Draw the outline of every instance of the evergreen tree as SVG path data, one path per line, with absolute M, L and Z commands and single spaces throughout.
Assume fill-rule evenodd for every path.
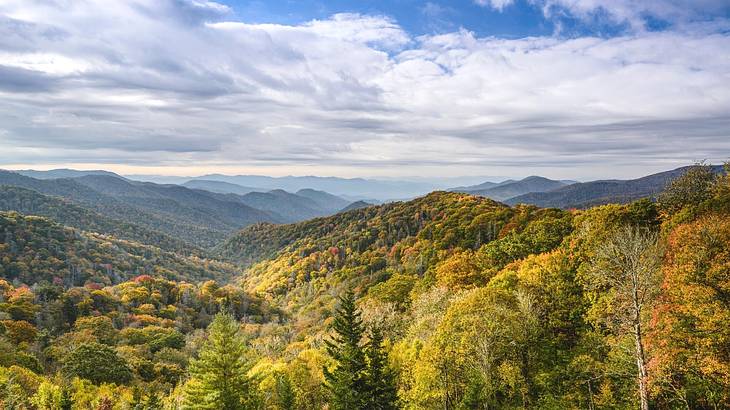
M 148 397 L 145 404 L 145 410 L 160 410 L 163 408 L 157 393 L 153 392 L 148 396 Z
M 208 328 L 209 335 L 199 354 L 198 359 L 192 361 L 190 369 L 191 378 L 186 386 L 184 408 L 188 409 L 235 410 L 258 408 L 257 396 L 254 385 L 247 375 L 251 367 L 248 350 L 239 333 L 239 326 L 233 316 L 227 313 L 218 313 Z
M 134 386 L 132 392 L 132 401 L 130 404 L 131 409 L 134 410 L 144 410 L 144 407 L 142 401 L 142 393 L 141 389 L 137 386 Z
M 329 390 L 331 409 L 336 410 L 353 410 L 366 409 L 369 401 L 366 356 L 360 343 L 363 336 L 363 324 L 355 304 L 355 297 L 352 291 L 347 291 L 340 299 L 340 305 L 335 313 L 334 323 L 333 327 L 335 334 L 332 339 L 325 342 L 327 352 L 336 362 L 335 368 L 331 371 L 324 369 L 325 379 L 325 386 Z
M 70 389 L 66 387 L 64 387 L 62 391 L 62 393 L 60 405 L 60 409 L 63 410 L 71 410 L 73 406 L 74 403 L 72 398 Z
M 295 407 L 296 397 L 293 386 L 289 377 L 285 374 L 278 374 L 276 377 L 276 383 L 277 403 L 279 410 L 293 410 Z
M 397 400 L 397 387 L 395 375 L 389 366 L 387 360 L 387 354 L 383 348 L 383 339 L 382 334 L 378 328 L 372 328 L 370 334 L 370 341 L 366 347 L 367 369 L 367 377 L 369 392 L 368 396 L 369 402 L 367 408 L 371 410 L 393 410 L 398 409 Z

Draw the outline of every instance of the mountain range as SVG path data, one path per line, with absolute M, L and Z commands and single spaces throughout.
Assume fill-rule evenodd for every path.
M 474 183 L 487 177 L 472 176 L 452 178 L 436 178 L 430 179 L 419 177 L 415 177 L 407 179 L 397 179 L 385 178 L 381 179 L 308 176 L 295 176 L 275 177 L 255 175 L 232 175 L 211 174 L 195 177 L 177 177 L 154 175 L 126 175 L 129 179 L 152 182 L 163 184 L 180 184 L 190 187 L 205 189 L 216 192 L 235 193 L 243 193 L 255 191 L 265 192 L 276 189 L 280 189 L 290 192 L 296 192 L 303 189 L 311 189 L 328 192 L 351 202 L 359 200 L 364 200 L 368 202 L 379 202 L 416 197 L 435 190 L 442 190 L 460 183 Z
M 685 173 L 691 167 L 687 166 L 667 171 L 653 174 L 639 178 L 626 180 L 601 180 L 586 182 L 579 182 L 567 180 L 554 180 L 538 176 L 532 176 L 516 181 L 511 179 L 498 183 L 487 181 L 477 185 L 452 188 L 448 191 L 466 193 L 486 197 L 511 205 L 524 204 L 564 209 L 579 208 L 584 208 L 611 203 L 628 203 L 641 198 L 653 198 L 663 190 L 669 182 Z M 722 172 L 722 166 L 712 166 L 713 171 L 717 173 Z
M 71 227 L 115 236 L 119 238 L 154 244 L 164 249 L 191 252 L 214 247 L 242 228 L 259 223 L 285 224 L 307 220 L 370 206 L 374 201 L 351 200 L 357 197 L 373 197 L 377 188 L 385 189 L 376 196 L 396 195 L 402 197 L 424 194 L 411 185 L 404 191 L 395 191 L 404 188 L 404 181 L 376 181 L 372 180 L 312 177 L 274 177 L 213 175 L 179 181 L 179 185 L 137 181 L 103 170 L 84 171 L 61 169 L 48 171 L 25 170 L 14 172 L 0 170 L 0 210 L 12 210 L 24 213 L 49 217 Z M 519 180 L 508 179 L 501 182 L 484 181 L 479 184 L 456 187 L 449 190 L 485 197 L 512 205 L 521 203 L 554 208 L 582 208 L 609 203 L 626 203 L 641 198 L 656 196 L 670 181 L 685 172 L 688 166 L 631 180 L 605 180 L 580 183 L 532 176 Z M 351 194 L 346 198 L 317 188 L 323 186 Z M 420 181 L 420 189 L 426 189 L 428 182 Z M 722 168 L 718 166 L 713 168 L 717 173 Z
M 196 184 L 180 185 L 134 181 L 106 171 L 82 171 L 66 170 L 10 172 L 0 170 L 0 210 L 15 210 L 23 213 L 50 217 L 72 227 L 113 235 L 120 238 L 155 244 L 168 249 L 180 250 L 188 246 L 188 251 L 215 246 L 240 228 L 259 222 L 290 223 L 335 213 L 348 206 L 350 201 L 322 191 L 303 189 L 294 194 L 281 190 L 246 192 L 229 184 L 216 192 L 195 188 Z M 211 188 L 210 183 L 204 183 L 205 188 Z M 239 193 L 227 192 L 236 189 Z
M 486 182 L 474 186 L 454 188 L 449 191 L 467 193 L 487 197 L 494 200 L 503 201 L 524 194 L 534 192 L 542 192 L 549 191 L 569 185 L 572 181 L 569 182 L 552 180 L 544 177 L 536 176 L 530 176 L 518 181 L 512 180 L 507 180 L 500 183 Z
M 652 280 L 658 294 L 646 316 L 648 334 L 664 337 L 692 312 L 689 323 L 711 323 L 712 327 L 670 336 L 674 341 L 703 336 L 700 346 L 710 346 L 727 327 L 728 308 L 715 316 L 703 313 L 721 308 L 730 234 L 730 178 L 719 178 L 710 186 L 704 169 L 701 180 L 689 178 L 667 194 L 679 199 L 680 207 L 637 203 L 576 211 L 532 206 L 511 206 L 482 195 L 507 195 L 523 189 L 554 189 L 527 196 L 558 196 L 556 202 L 587 201 L 627 201 L 636 196 L 648 196 L 687 169 L 680 169 L 635 180 L 569 184 L 537 177 L 480 186 L 482 194 L 437 191 L 411 200 L 372 205 L 362 202 L 348 203 L 334 194 L 312 189 L 239 193 L 213 192 L 181 185 L 141 182 L 100 173 L 53 179 L 41 179 L 0 171 L 0 375 L 8 379 L 0 391 L 0 409 L 9 397 L 43 397 L 49 385 L 59 398 L 70 384 L 75 408 L 103 408 L 79 403 L 81 397 L 95 397 L 101 390 L 127 401 L 118 408 L 138 408 L 133 388 L 150 389 L 174 404 L 196 373 L 188 367 L 206 337 L 206 329 L 220 311 L 233 316 L 230 334 L 243 333 L 242 343 L 250 346 L 255 386 L 268 401 L 262 408 L 281 408 L 279 397 L 297 397 L 296 403 L 308 403 L 321 396 L 328 345 L 346 293 L 364 326 L 379 326 L 390 341 L 382 359 L 399 365 L 397 382 L 417 408 L 440 409 L 442 401 L 422 406 L 423 386 L 440 391 L 434 380 L 452 380 L 454 374 L 488 363 L 505 399 L 492 408 L 525 408 L 524 395 L 512 387 L 530 385 L 567 393 L 547 403 L 553 408 L 590 408 L 576 404 L 575 385 L 585 392 L 580 403 L 589 404 L 593 398 L 633 397 L 632 389 L 615 389 L 636 379 L 636 367 L 624 342 L 635 342 L 631 334 L 616 333 L 594 317 L 612 317 L 636 291 L 618 284 L 608 288 L 603 277 L 612 273 L 589 274 L 604 249 L 616 250 L 617 237 L 630 248 L 604 262 L 612 269 L 616 260 L 631 260 L 639 244 L 642 257 L 649 254 L 643 238 L 666 237 L 666 256 L 654 253 L 647 266 L 667 280 Z M 675 354 L 674 343 L 649 344 L 652 358 Z M 607 380 L 595 396 L 585 386 L 586 377 Z M 307 219 L 296 223 L 278 223 L 297 213 L 309 212 Z M 459 395 L 467 396 L 470 380 L 458 375 Z M 84 374 L 67 365 L 70 359 L 84 364 Z M 109 385 L 118 369 L 125 369 L 125 378 Z M 328 408 L 326 397 L 308 408 Z M 210 232 L 210 237 L 195 241 L 196 232 Z M 612 408 L 639 408 L 622 402 Z M 36 384 L 37 393 L 22 386 Z M 454 408 L 477 408 L 467 403 Z
M 581 183 L 576 183 L 541 192 L 535 191 L 510 198 L 504 201 L 508 204 L 526 203 L 542 207 L 569 208 L 587 208 L 593 206 L 611 203 L 627 203 L 642 198 L 653 198 L 661 192 L 669 182 L 685 173 L 691 167 L 687 166 L 668 171 L 662 172 L 631 180 L 603 180 Z M 712 166 L 714 173 L 719 173 L 723 171 L 723 166 Z

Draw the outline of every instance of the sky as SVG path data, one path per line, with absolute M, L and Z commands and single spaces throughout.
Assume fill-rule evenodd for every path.
M 0 169 L 101 168 L 127 174 L 200 175 L 207 173 L 363 177 L 444 177 L 482 175 L 521 177 L 534 174 L 567 179 L 629 178 L 705 160 L 716 163 L 730 159 L 730 0 L 415 0 L 363 1 L 52 0 L 0 0 Z

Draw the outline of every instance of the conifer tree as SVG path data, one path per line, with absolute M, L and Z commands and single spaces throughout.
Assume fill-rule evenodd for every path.
M 294 410 L 296 402 L 296 397 L 293 386 L 289 377 L 285 374 L 278 374 L 276 377 L 276 388 L 278 409 L 283 410 Z
M 152 392 L 148 397 L 145 404 L 145 410 L 160 410 L 163 408 L 158 395 L 154 392 Z
M 398 409 L 397 402 L 397 390 L 395 376 L 388 364 L 387 355 L 383 348 L 383 338 L 379 328 L 375 327 L 370 330 L 370 340 L 366 348 L 367 369 L 368 395 L 369 402 L 367 408 L 373 410 L 393 410 Z
M 332 339 L 325 342 L 327 352 L 337 363 L 335 368 L 331 371 L 324 369 L 326 383 L 325 384 L 330 393 L 330 404 L 332 410 L 354 410 L 367 409 L 368 399 L 368 384 L 366 359 L 364 351 L 360 343 L 364 333 L 362 321 L 355 304 L 355 297 L 352 291 L 347 291 L 340 299 L 340 305 L 335 312 L 334 323 L 333 327 L 335 334 Z
M 258 408 L 258 402 L 255 387 L 247 374 L 251 367 L 248 350 L 239 333 L 239 325 L 232 315 L 225 313 L 218 313 L 208 328 L 209 335 L 199 354 L 198 359 L 192 361 L 190 369 L 191 378 L 186 386 L 184 408 L 189 409 L 233 410 L 252 409 Z
M 60 410 L 71 410 L 74 404 L 70 389 L 66 387 L 64 387 L 62 391 L 62 393 L 60 405 Z

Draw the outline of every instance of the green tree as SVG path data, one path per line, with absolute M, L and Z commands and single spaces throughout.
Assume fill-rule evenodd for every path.
M 43 381 L 39 386 L 37 392 L 31 399 L 32 404 L 41 410 L 62 410 L 63 398 L 63 388 L 48 381 Z
M 712 190 L 717 177 L 711 165 L 700 162 L 691 167 L 682 175 L 668 183 L 665 189 L 659 196 L 658 201 L 661 209 L 669 214 L 677 212 L 687 205 L 696 205 L 712 197 Z
M 117 355 L 116 351 L 109 346 L 97 343 L 84 343 L 70 353 L 64 361 L 63 372 L 68 375 L 75 376 L 86 379 L 96 384 L 107 383 L 125 384 L 132 380 L 132 373 L 124 359 Z
M 254 384 L 247 374 L 252 366 L 249 350 L 241 337 L 238 323 L 231 314 L 222 312 L 215 315 L 214 319 L 208 328 L 209 336 L 202 348 L 197 359 L 192 361 L 190 369 L 191 378 L 186 386 L 184 408 L 193 409 L 236 410 L 245 409 L 253 409 L 258 407 L 258 396 Z
M 383 338 L 381 332 L 376 328 L 372 328 L 370 334 L 370 340 L 365 351 L 368 366 L 367 371 L 367 381 L 369 386 L 368 403 L 367 408 L 373 410 L 393 410 L 398 408 L 397 388 L 395 375 L 388 364 L 387 354 L 383 348 Z
M 62 391 L 62 393 L 60 403 L 60 409 L 63 410 L 71 410 L 74 403 L 69 389 L 64 387 Z
M 145 410 L 160 410 L 163 408 L 157 393 L 153 392 L 148 396 L 148 397 L 145 403 Z
M 293 410 L 295 407 L 296 397 L 293 385 L 288 375 L 284 373 L 276 374 L 276 392 L 278 409 L 283 410 Z
M 355 297 L 352 291 L 347 291 L 340 299 L 340 306 L 336 309 L 333 328 L 335 333 L 331 340 L 325 341 L 327 353 L 337 362 L 335 367 L 331 372 L 328 368 L 324 368 L 325 384 L 330 393 L 330 402 L 332 410 L 351 410 L 366 409 L 369 400 L 366 356 L 361 345 L 364 329 L 360 314 L 355 304 Z
M 16 381 L 14 376 L 11 375 L 6 381 L 4 386 L 2 386 L 2 401 L 0 401 L 0 408 L 7 409 L 27 409 L 27 400 L 28 398 L 26 393 L 20 384 Z

